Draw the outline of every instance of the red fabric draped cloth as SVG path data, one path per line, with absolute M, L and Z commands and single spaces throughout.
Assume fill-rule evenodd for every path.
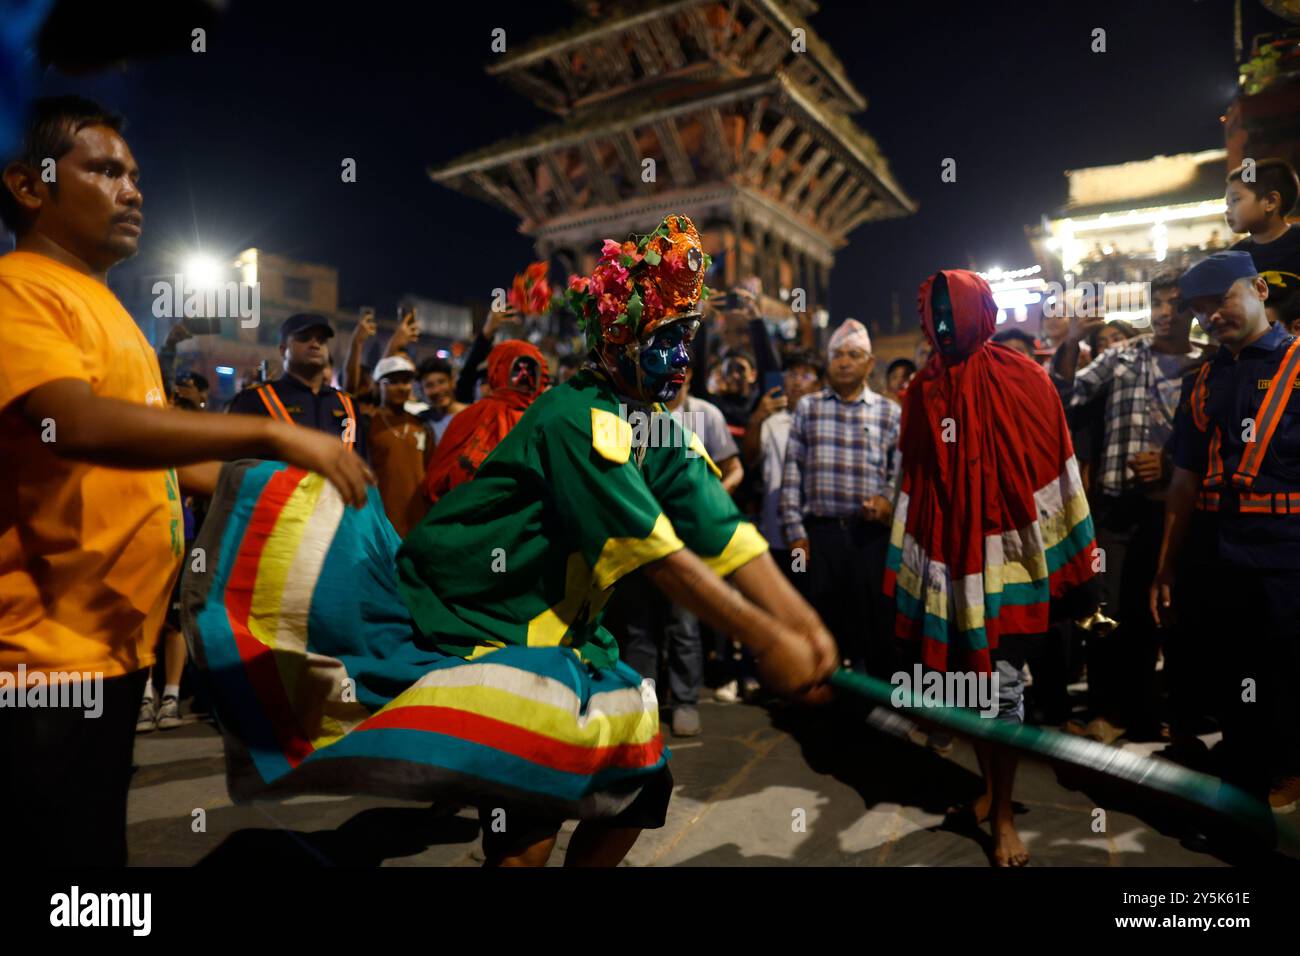
M 492 391 L 455 416 L 448 425 L 429 465 L 426 476 L 426 487 L 430 500 L 436 502 L 454 487 L 472 478 L 485 458 L 509 432 L 536 398 L 549 384 L 548 367 L 542 354 L 534 345 L 518 340 L 509 340 L 494 347 L 489 355 L 487 381 Z
M 986 281 L 966 270 L 944 270 L 952 303 L 952 327 L 936 332 L 931 300 L 933 276 L 921 286 L 919 305 L 923 328 L 936 352 L 904 392 L 901 428 L 901 482 L 891 535 L 885 580 L 886 593 L 896 598 L 896 635 L 922 641 L 923 663 L 937 669 L 991 671 L 990 654 L 1003 634 L 1035 634 L 1047 630 L 1049 604 L 1092 577 L 1095 546 L 1093 525 L 1058 393 L 1044 370 L 1015 351 L 988 341 L 995 329 L 997 309 Z M 945 355 L 943 337 L 952 336 Z

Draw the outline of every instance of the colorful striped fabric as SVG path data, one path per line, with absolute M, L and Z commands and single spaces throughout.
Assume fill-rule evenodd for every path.
M 622 662 L 601 670 L 582 663 L 572 649 L 560 647 L 508 647 L 467 660 L 440 652 L 419 635 L 397 589 L 395 557 L 399 542 L 373 489 L 365 509 L 348 509 L 324 478 L 277 463 L 245 461 L 227 464 L 197 546 L 203 550 L 207 568 L 189 567 L 183 583 L 183 619 L 191 654 L 209 686 L 226 743 L 230 794 L 235 801 L 308 793 L 370 794 L 424 800 L 446 797 L 477 803 L 499 800 L 536 806 L 540 812 L 579 818 L 610 816 L 622 810 L 666 760 L 653 687 Z
M 985 536 L 983 571 L 953 578 L 950 567 L 929 555 L 906 530 L 909 496 L 906 489 L 899 494 L 886 563 L 886 592 L 895 594 L 899 632 L 908 636 L 919 630 L 922 641 L 922 657 L 927 666 L 945 669 L 951 644 L 965 651 L 976 669 L 988 669 L 991 634 L 1037 634 L 1047 630 L 1050 599 L 1086 581 L 1092 574 L 1094 528 L 1075 458 L 1071 456 L 1059 478 L 1034 492 L 1039 519 L 1012 532 Z

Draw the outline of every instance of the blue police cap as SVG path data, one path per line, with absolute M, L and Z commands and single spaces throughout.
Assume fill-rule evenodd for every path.
M 1244 251 L 1224 251 L 1212 254 L 1189 268 L 1178 280 L 1179 307 L 1185 309 L 1193 299 L 1205 296 L 1222 296 L 1237 279 L 1258 276 L 1258 270 L 1250 254 Z
M 314 328 L 324 328 L 328 333 L 328 337 L 333 337 L 335 333 L 330 323 L 324 316 L 313 313 L 297 313 L 287 318 L 281 326 L 279 332 L 280 341 L 283 343 L 294 334 Z

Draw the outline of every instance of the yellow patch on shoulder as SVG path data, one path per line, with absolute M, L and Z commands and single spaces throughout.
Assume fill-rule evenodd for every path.
M 621 464 L 629 461 L 632 439 L 632 430 L 628 422 L 614 414 L 597 408 L 591 408 L 592 447 L 604 458 L 615 463 Z
M 722 474 L 719 468 L 713 461 L 707 452 L 701 440 L 697 434 L 693 432 L 689 432 L 690 436 L 690 441 L 688 446 L 689 450 L 701 456 L 710 470 L 717 478 L 722 479 Z

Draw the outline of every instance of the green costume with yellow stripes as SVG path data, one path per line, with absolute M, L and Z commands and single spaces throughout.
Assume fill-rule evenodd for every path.
M 764 539 L 736 508 L 698 438 L 659 407 L 628 406 L 600 373 L 585 371 L 541 396 L 482 465 L 474 480 L 451 491 L 405 539 L 397 557 L 401 593 L 420 631 L 443 652 L 473 659 L 502 646 L 570 646 L 586 663 L 602 669 L 618 659 L 617 643 L 599 621 L 616 583 L 627 573 L 687 546 L 723 577 L 768 549 Z M 648 429 L 634 412 L 654 416 Z

